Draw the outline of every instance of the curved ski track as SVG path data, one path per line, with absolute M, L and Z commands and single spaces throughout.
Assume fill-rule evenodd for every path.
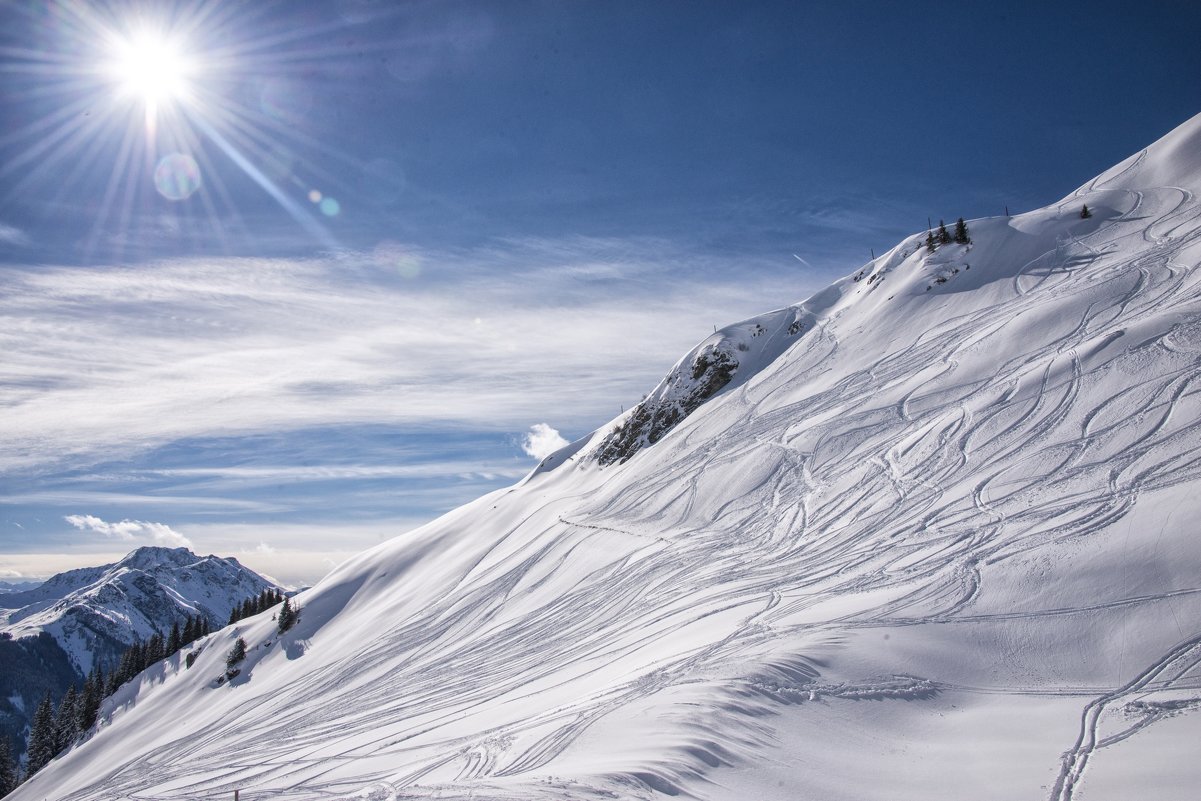
M 674 791 L 771 736 L 751 713 L 769 697 L 829 695 L 804 657 L 805 645 L 865 627 L 973 622 L 1083 614 L 1090 606 L 990 614 L 971 611 L 980 591 L 981 569 L 1063 540 L 1089 537 L 1125 517 L 1148 491 L 1201 480 L 1201 323 L 1201 285 L 1196 272 L 1201 211 L 1189 191 L 1167 188 L 1140 193 L 1125 220 L 1056 247 L 1015 272 L 1007 298 L 940 323 L 835 382 L 799 388 L 793 377 L 826 374 L 855 348 L 835 320 L 793 356 L 799 368 L 758 378 L 685 425 L 631 462 L 630 479 L 598 480 L 576 495 L 524 493 L 532 512 L 483 550 L 476 565 L 340 658 L 327 658 L 307 672 L 302 689 L 255 696 L 234 723 L 209 723 L 61 799 L 125 798 L 146 801 L 230 797 L 235 787 L 258 787 L 271 799 L 374 798 L 636 798 Z M 738 701 L 726 709 L 699 710 L 674 760 L 620 772 L 559 778 L 556 763 L 609 715 L 690 685 L 714 686 Z M 1155 722 L 1149 713 L 1131 729 L 1103 738 L 1097 725 L 1116 705 L 1199 678 L 1201 627 L 1195 621 L 1178 646 L 1122 686 L 1106 689 L 1034 685 L 1004 690 L 1081 697 L 1080 737 L 1064 753 L 1052 800 L 1070 801 L 1098 750 Z M 1025 319 L 1057 318 L 1045 340 L 1024 343 L 1019 355 L 990 363 L 987 352 Z M 1197 587 L 1106 602 L 1106 608 L 1141 607 L 1201 592 Z M 1124 392 L 1103 397 L 1088 390 L 1112 370 L 1130 373 Z M 859 607 L 827 616 L 817 610 L 828 598 L 864 598 Z M 1150 246 L 1131 259 L 1114 258 L 1126 236 L 1144 239 Z M 576 571 L 571 585 L 555 585 L 560 570 Z M 674 651 L 660 645 L 677 636 L 685 644 Z M 1083 311 L 1078 318 L 1057 319 L 1062 309 Z M 762 675 L 744 668 L 761 656 Z M 795 656 L 780 663 L 780 646 Z

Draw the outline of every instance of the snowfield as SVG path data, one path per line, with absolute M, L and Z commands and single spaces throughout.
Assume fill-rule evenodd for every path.
M 299 599 L 301 623 L 281 637 L 266 613 L 209 636 L 190 670 L 180 655 L 125 687 L 105 708 L 99 730 L 14 793 L 16 801 L 107 799 L 276 799 L 652 799 L 664 794 L 707 799 L 998 799 L 1183 799 L 1201 784 L 1201 546 L 1196 525 L 1201 513 L 1201 115 L 1054 204 L 1019 216 L 968 221 L 973 243 L 926 251 L 923 231 L 806 302 L 724 328 L 697 345 L 639 407 L 545 460 L 529 477 L 347 562 Z M 239 635 L 251 646 L 239 676 L 221 683 L 225 655 Z M 722 383 L 691 410 L 689 398 Z

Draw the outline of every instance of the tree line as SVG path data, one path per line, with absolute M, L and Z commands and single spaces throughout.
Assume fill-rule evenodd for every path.
M 115 669 L 107 672 L 96 663 L 80 689 L 70 686 L 55 709 L 49 690 L 38 706 L 32 721 L 28 740 L 26 765 L 23 778 L 7 739 L 0 737 L 0 799 L 12 791 L 24 780 L 34 775 L 96 723 L 101 702 L 148 667 L 174 654 L 212 632 L 208 620 L 202 615 L 189 616 L 182 628 L 177 621 L 165 637 L 158 631 L 144 641 L 139 639 L 122 653 Z M 280 614 L 280 630 L 285 631 L 285 616 L 289 628 L 295 620 L 296 613 L 280 590 L 272 588 L 235 605 L 228 620 L 231 624 L 244 618 L 265 611 L 282 601 L 287 611 Z
M 285 597 L 279 589 L 264 589 L 259 595 L 245 600 L 242 604 L 235 605 L 230 614 L 227 625 L 231 625 L 245 618 L 256 615 L 284 601 Z
M 961 244 L 970 244 L 971 240 L 965 220 L 961 217 L 956 221 L 954 235 L 947 230 L 944 220 L 940 220 L 937 232 L 928 230 L 925 242 L 928 251 L 932 253 L 939 246 L 952 243 Z

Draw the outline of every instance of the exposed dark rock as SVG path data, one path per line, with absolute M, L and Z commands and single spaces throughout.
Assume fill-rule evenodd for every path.
M 625 422 L 607 435 L 597 451 L 597 461 L 603 466 L 626 461 L 639 450 L 658 441 L 680 422 L 729 383 L 738 367 L 737 358 L 721 346 L 708 346 L 697 354 L 693 361 L 690 377 L 681 376 L 678 370 L 669 376 L 664 387 L 655 397 L 644 399 L 633 410 Z

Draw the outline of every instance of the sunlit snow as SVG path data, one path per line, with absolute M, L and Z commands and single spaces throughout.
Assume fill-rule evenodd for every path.
M 720 329 L 698 345 L 648 398 L 670 403 L 687 391 L 699 353 L 724 348 L 739 364 L 721 390 L 621 463 L 598 466 L 597 447 L 624 418 L 548 456 L 530 476 L 348 562 L 299 598 L 300 624 L 281 637 L 267 613 L 210 636 L 190 670 L 180 655 L 123 689 L 104 709 L 101 730 L 18 789 L 13 799 L 167 799 L 261 798 L 625 799 L 677 794 L 709 799 L 1178 799 L 1192 796 L 1201 778 L 1195 750 L 1201 739 L 1201 559 L 1193 524 L 1201 512 L 1201 401 L 1195 381 L 1201 350 L 1201 116 L 1052 205 L 1016 216 L 968 221 L 973 242 L 926 251 L 923 230 L 806 302 Z M 222 682 L 225 655 L 239 635 L 251 646 L 240 675 Z

